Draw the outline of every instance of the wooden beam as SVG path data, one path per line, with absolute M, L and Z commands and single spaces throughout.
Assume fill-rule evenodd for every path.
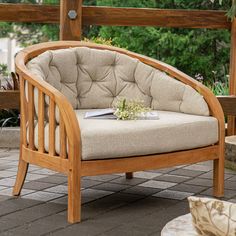
M 82 29 L 82 4 L 83 0 L 61 0 L 60 15 L 60 40 L 79 40 L 81 39 Z
M 223 111 L 225 115 L 229 115 L 236 116 L 236 96 L 232 95 L 230 96 L 217 96 L 218 99 L 222 107 Z
M 59 23 L 59 15 L 60 13 L 59 6 L 42 5 L 20 4 L 5 4 L 1 3 L 0 6 L 0 21 L 11 22 L 20 22 L 41 23 Z
M 93 7 L 83 6 L 82 9 L 82 21 L 84 25 L 105 25 L 128 26 L 151 26 L 168 27 L 191 28 L 220 28 L 231 29 L 231 23 L 227 19 L 225 11 L 194 10 L 178 10 L 156 9 L 134 8 L 123 8 L 101 7 Z M 59 6 L 40 5 L 20 4 L 0 4 L 0 21 L 13 22 L 24 22 L 47 23 L 59 23 L 60 19 L 60 11 Z M 63 15 L 63 19 L 69 24 L 70 21 L 67 16 L 68 9 L 75 9 L 80 10 L 79 6 L 74 5 L 75 0 L 71 1 L 61 0 L 67 4 L 65 13 Z M 79 11 L 78 13 L 78 18 L 73 22 L 76 26 L 76 22 L 79 22 L 81 14 Z
M 2 90 L 0 92 L 0 109 L 19 109 L 20 105 L 20 92 L 17 90 L 10 90 L 6 91 Z
M 231 28 L 231 42 L 230 61 L 230 70 L 229 68 L 230 78 L 229 87 L 230 95 L 236 95 L 236 18 L 234 18 Z M 234 135 L 236 132 L 236 121 L 235 117 L 231 116 L 228 116 L 228 126 L 227 135 Z
M 227 18 L 224 11 L 195 10 L 180 10 L 158 9 L 136 8 L 123 8 L 101 7 L 83 7 L 83 23 L 87 25 L 105 25 L 128 26 L 151 26 L 168 27 L 191 28 L 225 28 L 230 29 L 231 23 L 227 21 Z

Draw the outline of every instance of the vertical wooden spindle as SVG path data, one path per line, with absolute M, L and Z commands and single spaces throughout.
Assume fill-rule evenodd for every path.
M 21 141 L 24 146 L 27 146 L 27 135 L 26 124 L 27 120 L 26 119 L 27 115 L 26 112 L 27 102 L 25 96 L 25 81 L 21 76 L 20 78 L 20 97 L 21 95 L 20 104 L 20 113 L 21 125 L 22 139 Z
M 43 92 L 39 90 L 38 95 L 38 151 L 43 152 L 44 152 L 44 120 L 45 115 L 44 106 L 44 96 Z
M 35 149 L 34 142 L 34 89 L 32 85 L 33 84 L 28 83 L 28 121 L 29 137 L 29 148 L 33 150 Z
M 66 158 L 67 156 L 66 138 L 66 134 L 65 125 L 61 115 L 60 113 L 60 125 L 59 123 L 60 131 L 60 155 L 62 158 Z
M 54 101 L 50 98 L 49 107 L 49 154 L 51 155 L 55 155 L 55 105 Z

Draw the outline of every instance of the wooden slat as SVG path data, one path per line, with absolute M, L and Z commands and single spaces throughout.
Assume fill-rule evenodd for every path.
M 28 83 L 28 121 L 29 137 L 29 148 L 33 150 L 34 150 L 35 146 L 34 145 L 34 90 L 32 84 Z
M 230 61 L 230 67 L 229 71 L 230 75 L 230 81 L 229 85 L 230 95 L 236 95 L 236 18 L 233 19 L 231 30 L 231 42 Z M 236 132 L 236 121 L 235 117 L 231 116 L 228 116 L 228 120 L 227 135 L 234 135 Z
M 83 9 L 83 24 L 90 25 L 106 25 L 129 26 L 152 26 L 169 27 L 192 28 L 230 28 L 230 22 L 228 22 L 224 11 L 195 10 L 179 10 L 157 9 L 124 8 L 100 7 L 87 7 Z
M 84 0 L 69 0 L 71 1 L 65 0 L 61 0 L 60 15 L 60 40 L 79 40 L 81 39 L 82 27 L 82 1 Z M 74 19 L 70 19 L 68 15 L 68 11 L 73 10 L 77 13 L 77 17 Z
M 225 115 L 229 115 L 236 116 L 236 96 L 232 95 L 230 96 L 217 96 L 218 99 L 221 105 Z
M 7 4 L 1 3 L 0 6 L 0 21 L 13 22 L 20 22 L 41 23 L 59 23 L 59 17 L 60 13 L 59 6 L 42 5 L 20 4 Z
M 223 28 L 230 29 L 232 23 L 226 20 L 225 11 L 194 10 L 175 10 L 157 9 L 123 8 L 101 7 L 94 7 L 82 6 L 82 21 L 84 25 L 102 25 L 137 26 L 157 26 L 164 27 L 197 28 Z M 21 22 L 55 23 L 59 23 L 60 19 L 60 11 L 59 6 L 32 5 L 26 4 L 0 4 L 0 21 Z M 68 16 L 65 11 L 64 19 Z
M 38 97 L 38 150 L 39 152 L 43 152 L 45 151 L 44 146 L 44 119 L 45 115 L 44 104 L 44 96 L 43 92 L 39 90 Z
M 49 155 L 55 155 L 55 102 L 50 99 L 49 106 Z
M 67 140 L 66 138 L 66 134 L 65 125 L 61 115 L 60 116 L 60 125 L 59 123 L 60 131 L 60 157 L 65 158 L 67 157 L 67 151 L 66 144 L 67 146 L 66 142 Z
M 213 160 L 218 158 L 218 154 L 220 149 L 218 145 L 214 145 L 216 146 L 211 146 L 202 148 L 185 151 L 174 152 L 155 155 L 144 156 L 123 158 L 117 158 L 113 159 L 101 160 L 82 161 L 82 176 L 98 175 L 105 174 L 117 173 L 128 172 L 132 172 L 144 170 L 157 169 L 171 167 L 179 165 L 194 163 L 200 162 L 208 160 Z
M 68 174 L 69 170 L 69 166 L 68 161 L 69 160 L 60 158 L 44 153 L 41 153 L 37 151 L 34 151 L 30 150 L 24 146 L 22 146 L 22 159 L 27 162 L 33 164 L 37 165 L 41 167 L 56 171 Z
M 20 101 L 20 92 L 17 90 L 13 91 L 15 90 L 10 91 L 12 90 L 5 91 L 4 90 L 0 91 L 0 109 L 19 109 Z

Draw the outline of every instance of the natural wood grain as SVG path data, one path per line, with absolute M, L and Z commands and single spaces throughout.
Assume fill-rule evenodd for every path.
M 49 155 L 50 155 L 54 156 L 55 154 L 55 130 L 56 126 L 55 117 L 55 104 L 53 100 L 51 99 L 50 98 L 49 107 Z
M 230 23 L 225 15 L 225 12 L 221 11 L 197 10 L 180 10 L 158 9 L 151 9 L 129 8 L 98 7 L 83 7 L 83 24 L 90 25 L 103 25 L 126 26 L 151 26 L 168 27 L 191 28 L 225 28 L 230 29 Z
M 44 146 L 44 119 L 45 115 L 44 98 L 45 100 L 44 95 L 42 91 L 39 91 L 38 94 L 38 150 L 39 152 L 43 152 L 45 151 Z
M 26 176 L 28 169 L 29 163 L 25 162 L 22 157 L 22 144 L 20 147 L 20 153 L 18 166 L 18 170 L 16 179 L 15 184 L 13 190 L 13 195 L 16 196 L 20 195 L 22 189 Z
M 126 8 L 98 7 L 94 7 L 82 6 L 82 19 L 83 25 L 106 25 L 129 26 L 152 26 L 169 27 L 192 28 L 221 28 L 230 29 L 231 23 L 225 15 L 225 11 L 194 10 L 180 10 L 158 9 L 148 9 Z M 60 19 L 60 11 L 59 6 L 36 5 L 24 4 L 0 4 L 0 21 L 21 22 L 29 22 L 52 23 L 59 23 Z M 66 10 L 63 14 L 62 22 L 68 21 L 67 17 L 68 9 L 62 8 Z M 71 5 L 75 1 L 66 1 Z M 64 27 L 69 24 L 67 22 Z M 78 25 L 74 28 L 77 29 Z
M 82 161 L 82 176 L 98 175 L 105 174 L 117 173 L 128 172 L 133 172 L 154 169 L 158 169 L 171 167 L 180 165 L 200 162 L 208 160 L 213 160 L 218 158 L 219 146 L 217 145 L 212 146 L 190 150 L 168 153 L 152 155 L 118 158 L 103 160 L 98 160 Z
M 57 156 L 52 156 L 48 154 L 39 152 L 34 150 L 34 151 L 29 149 L 23 145 L 22 148 L 22 158 L 25 162 L 40 166 L 51 170 L 63 173 L 68 174 L 69 169 L 69 165 L 68 160 L 56 157 Z
M 231 95 L 229 96 L 217 96 L 218 99 L 223 109 L 224 114 L 227 115 L 236 116 L 236 97 L 235 95 Z
M 208 88 L 175 68 L 162 62 L 126 50 L 104 45 L 99 45 L 85 42 L 67 41 L 51 42 L 31 46 L 21 51 L 16 58 L 16 69 L 20 77 L 32 86 L 43 92 L 50 100 L 49 111 L 49 120 L 55 123 L 55 104 L 58 108 L 64 124 L 68 143 L 68 159 L 66 159 L 59 153 L 57 157 L 53 151 L 51 155 L 32 150 L 22 144 L 22 154 L 24 161 L 61 172 L 68 174 L 68 221 L 72 223 L 81 221 L 81 199 L 80 184 L 81 176 L 106 174 L 113 173 L 126 173 L 157 168 L 162 168 L 185 164 L 189 164 L 209 160 L 214 160 L 214 192 L 215 196 L 222 196 L 224 189 L 224 135 L 225 127 L 223 111 L 218 100 Z M 81 47 L 83 46 L 105 50 L 109 50 L 118 52 L 139 60 L 144 63 L 167 73 L 178 80 L 194 88 L 203 96 L 209 107 L 212 116 L 218 120 L 219 135 L 217 144 L 210 146 L 191 150 L 160 154 L 143 156 L 117 158 L 113 159 L 85 161 L 81 160 L 81 138 L 79 124 L 74 111 L 71 105 L 64 95 L 52 86 L 44 81 L 40 81 L 27 69 L 26 64 L 29 60 L 48 50 L 51 50 L 74 47 Z M 49 149 L 55 148 L 55 143 L 51 141 L 49 144 Z M 32 96 L 29 96 L 29 103 L 32 103 Z M 25 113 L 29 120 L 31 113 Z M 60 120 L 59 125 L 63 124 Z M 54 123 L 52 127 L 56 128 Z M 51 128 L 52 132 L 56 130 Z
M 28 120 L 29 144 L 29 148 L 33 150 L 34 150 L 35 146 L 34 145 L 34 116 L 35 118 L 34 109 L 34 90 L 33 86 L 29 83 L 28 84 Z
M 132 179 L 133 177 L 133 172 L 127 172 L 126 174 L 125 172 L 126 178 L 127 179 Z
M 231 42 L 230 61 L 230 69 L 229 67 L 230 78 L 229 89 L 230 95 L 236 95 L 236 18 L 234 18 L 231 28 Z M 233 116 L 228 116 L 228 122 L 227 131 L 227 135 L 235 135 L 236 131 L 236 118 Z
M 71 1 L 65 0 L 61 0 L 60 13 L 60 40 L 79 40 L 81 39 L 82 29 L 82 4 L 83 0 L 69 0 Z M 77 14 L 77 15 L 76 19 L 70 19 L 68 15 L 69 10 L 74 10 Z
M 34 4 L 35 5 L 29 4 L 19 4 L 1 3 L 0 6 L 0 21 L 11 22 L 19 22 L 40 23 L 59 23 L 59 19 L 60 13 L 59 6 L 42 5 Z
M 61 115 L 60 116 L 60 122 L 59 126 L 60 132 L 60 156 L 63 158 L 67 158 L 67 149 L 66 144 L 67 146 L 66 141 L 67 143 L 66 134 L 65 125 Z
M 0 109 L 19 109 L 20 105 L 20 94 L 19 90 L 1 90 L 0 93 Z

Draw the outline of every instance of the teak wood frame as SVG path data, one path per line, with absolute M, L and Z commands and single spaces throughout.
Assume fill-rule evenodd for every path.
M 171 66 L 164 63 L 126 50 L 113 47 L 82 42 L 70 41 L 61 41 L 34 45 L 23 50 L 16 56 L 16 69 L 20 78 L 21 110 L 21 133 L 20 156 L 17 177 L 13 192 L 14 196 L 20 194 L 26 176 L 29 163 L 63 173 L 68 175 L 68 221 L 72 223 L 81 221 L 81 202 L 80 181 L 82 176 L 118 173 L 126 172 L 126 178 L 132 178 L 132 172 L 153 169 L 163 168 L 185 164 L 189 164 L 209 160 L 214 160 L 214 196 L 221 197 L 224 193 L 224 131 L 225 131 L 223 111 L 217 99 L 210 90 L 190 77 Z M 219 141 L 214 145 L 190 150 L 159 154 L 155 155 L 128 157 L 112 159 L 83 161 L 81 158 L 81 141 L 79 124 L 71 105 L 63 94 L 44 81 L 38 81 L 36 77 L 26 67 L 26 63 L 31 59 L 48 50 L 51 50 L 83 46 L 93 48 L 111 50 L 116 51 L 137 59 L 153 67 L 166 72 L 173 77 L 194 88 L 204 97 L 210 109 L 212 115 L 218 120 L 219 128 Z M 49 97 L 49 151 L 45 153 L 44 144 L 44 134 L 45 96 Z M 34 145 L 34 122 L 36 118 L 34 108 L 34 88 L 38 88 L 38 115 L 37 120 L 39 128 L 38 137 L 39 142 L 37 150 Z M 59 156 L 55 152 L 55 107 L 58 107 L 60 115 L 60 145 L 61 149 Z M 27 140 L 27 130 L 28 128 L 29 134 Z M 68 139 L 68 153 L 66 145 Z M 24 90 L 27 89 L 27 98 Z M 26 89 L 26 82 L 28 85 Z

